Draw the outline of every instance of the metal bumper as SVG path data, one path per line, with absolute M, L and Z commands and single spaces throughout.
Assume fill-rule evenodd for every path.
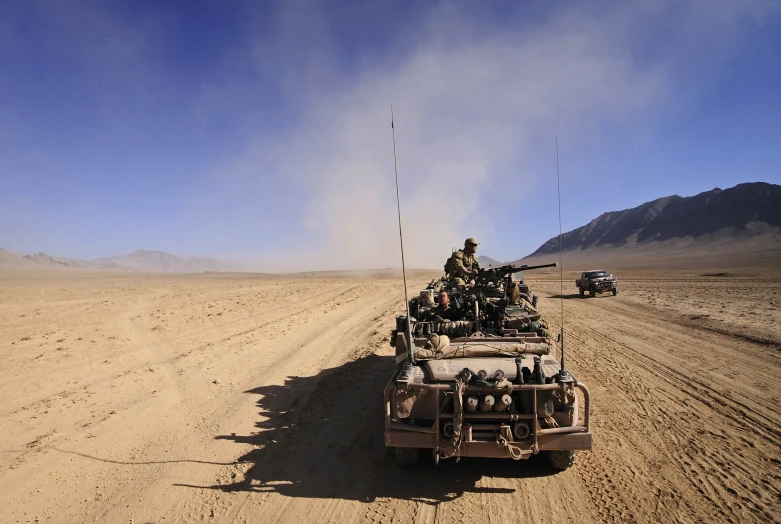
M 580 432 L 538 437 L 536 447 L 530 446 L 528 442 L 510 442 L 515 446 L 519 448 L 526 457 L 541 451 L 552 450 L 592 450 L 592 432 Z M 392 430 L 385 430 L 385 445 L 391 447 L 404 447 L 430 449 L 447 449 L 450 445 L 449 440 L 440 437 L 438 442 L 434 433 L 421 433 L 416 431 Z M 511 458 L 510 449 L 495 442 L 477 441 L 463 441 L 456 456 L 468 457 Z
M 443 450 L 449 455 L 473 457 L 508 458 L 526 458 L 541 451 L 552 450 L 592 450 L 592 434 L 590 430 L 590 396 L 588 388 L 582 384 L 569 382 L 582 392 L 584 399 L 584 425 L 552 428 L 541 428 L 539 421 L 536 398 L 538 391 L 550 391 L 566 387 L 561 384 L 529 385 L 512 385 L 512 391 L 532 391 L 534 412 L 527 414 L 507 412 L 483 413 L 465 413 L 463 427 L 464 437 L 457 451 L 452 449 L 452 444 L 449 438 L 443 436 L 440 431 L 440 421 L 452 418 L 452 414 L 440 413 L 440 392 L 455 391 L 454 385 L 446 384 L 408 384 L 407 388 L 414 388 L 437 391 L 437 413 L 434 425 L 430 427 L 417 427 L 392 420 L 392 400 L 395 384 L 392 380 L 385 389 L 385 445 L 391 447 L 404 447 Z M 493 426 L 509 425 L 522 420 L 529 424 L 531 432 L 525 439 L 516 440 L 510 435 L 508 442 L 514 450 L 516 457 L 512 457 L 510 447 L 484 438 L 472 438 L 472 427 L 479 428 L 489 422 Z M 468 386 L 464 394 L 489 393 L 490 389 Z

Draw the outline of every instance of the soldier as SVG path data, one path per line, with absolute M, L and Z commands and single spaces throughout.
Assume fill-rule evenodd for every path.
M 526 312 L 530 314 L 537 314 L 537 309 L 528 298 L 526 294 L 521 293 L 517 282 L 511 282 L 507 290 L 508 303 L 512 305 L 521 305 Z
M 546 338 L 551 338 L 552 336 L 547 324 L 543 319 L 541 319 L 531 322 L 531 323 L 526 331 L 532 332 L 536 332 L 537 335 Z
M 479 263 L 475 254 L 479 243 L 472 237 L 466 239 L 464 248 L 454 252 L 445 264 L 445 271 L 453 287 L 461 287 L 466 286 L 468 281 L 472 285 L 474 285 L 474 280 L 477 276 L 480 268 Z
M 460 319 L 461 315 L 458 310 L 450 305 L 450 299 L 447 290 L 442 290 L 439 294 L 439 305 L 431 311 L 435 321 L 442 322 L 456 320 Z

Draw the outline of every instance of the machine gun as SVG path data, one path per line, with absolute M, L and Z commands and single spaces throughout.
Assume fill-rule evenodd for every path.
M 492 281 L 497 281 L 515 273 L 525 271 L 553 267 L 558 267 L 558 262 L 546 264 L 529 266 L 530 265 L 518 265 L 510 264 L 492 268 L 481 268 L 478 273 L 477 278 Z
M 526 294 L 534 307 L 537 307 L 537 297 L 531 294 L 528 286 L 523 280 L 523 271 L 553 267 L 557 267 L 559 263 L 553 263 L 537 265 L 518 265 L 510 264 L 492 268 L 481 268 L 475 280 L 475 287 L 482 289 L 487 295 L 497 297 L 505 297 L 508 290 L 517 283 L 518 292 Z M 514 284 L 512 281 L 513 275 L 521 272 L 520 280 Z

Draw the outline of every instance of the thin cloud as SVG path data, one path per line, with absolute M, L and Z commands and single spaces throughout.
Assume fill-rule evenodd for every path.
M 177 250 L 247 260 L 266 270 L 398 267 L 399 263 L 389 105 L 396 109 L 402 204 L 408 264 L 417 267 L 441 267 L 447 254 L 467 236 L 480 237 L 487 255 L 512 240 L 516 256 L 536 248 L 520 238 L 502 239 L 497 232 L 508 216 L 521 217 L 518 233 L 541 227 L 538 217 L 516 212 L 544 187 L 551 186 L 553 135 L 562 137 L 567 148 L 585 148 L 601 141 L 606 127 L 647 130 L 664 113 L 689 105 L 740 51 L 742 39 L 778 13 L 777 2 L 718 0 L 686 3 L 636 2 L 569 5 L 545 12 L 516 5 L 503 19 L 479 13 L 474 3 L 442 3 L 426 9 L 422 17 L 394 19 L 395 37 L 346 65 L 344 45 L 324 4 L 317 2 L 285 2 L 273 16 L 253 2 L 242 5 L 245 22 L 232 47 L 218 50 L 225 58 L 193 81 L 172 71 L 164 57 L 166 21 L 153 11 L 124 24 L 97 2 L 33 3 L 31 9 L 50 34 L 46 45 L 62 46 L 62 56 L 79 64 L 88 86 L 83 93 L 99 93 L 88 107 L 112 123 L 110 130 L 159 126 L 164 133 L 195 128 L 221 142 L 208 158 L 225 157 L 219 165 L 205 165 L 190 177 L 189 212 L 174 218 L 189 228 L 170 240 Z M 0 19 L 6 59 L 19 51 L 20 32 Z M 19 134 L 15 125 L 0 124 L 0 136 Z M 15 174 L 6 168 L 0 177 Z
M 412 47 L 406 42 L 402 59 L 367 66 L 357 75 L 346 75 L 330 88 L 313 94 L 311 85 L 305 90 L 309 108 L 290 140 L 252 147 L 244 155 L 251 158 L 274 158 L 262 168 L 297 184 L 307 199 L 304 224 L 306 247 L 283 246 L 278 252 L 257 257 L 258 262 L 277 268 L 363 268 L 399 266 L 389 103 L 395 103 L 403 214 L 408 264 L 417 267 L 440 267 L 452 247 L 461 245 L 465 236 L 481 236 L 495 243 L 492 232 L 505 207 L 524 205 L 519 188 L 540 176 L 532 171 L 516 173 L 510 185 L 502 187 L 512 162 L 533 156 L 540 140 L 551 142 L 553 133 L 565 134 L 571 144 L 588 139 L 605 124 L 631 122 L 666 104 L 673 104 L 681 67 L 700 59 L 694 70 L 708 70 L 703 64 L 716 61 L 705 44 L 721 34 L 734 43 L 769 6 L 764 2 L 748 3 L 742 8 L 731 2 L 712 4 L 708 2 L 677 10 L 675 20 L 658 4 L 611 4 L 611 11 L 576 9 L 552 16 L 542 24 L 514 27 L 481 24 L 475 29 L 462 11 L 448 7 L 436 8 L 419 26 L 423 35 Z M 668 54 L 641 54 L 648 41 L 644 25 L 665 29 L 675 41 L 664 46 Z

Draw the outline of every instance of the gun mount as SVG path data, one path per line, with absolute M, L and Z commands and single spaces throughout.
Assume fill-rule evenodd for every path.
M 517 301 L 517 297 L 511 295 L 518 293 L 522 294 L 536 309 L 538 305 L 538 298 L 530 292 L 529 286 L 524 281 L 522 272 L 546 268 L 559 267 L 557 262 L 538 265 L 521 265 L 509 264 L 497 267 L 481 268 L 475 280 L 475 288 L 490 296 L 498 296 L 509 297 L 512 302 Z M 513 277 L 517 277 L 515 281 Z

